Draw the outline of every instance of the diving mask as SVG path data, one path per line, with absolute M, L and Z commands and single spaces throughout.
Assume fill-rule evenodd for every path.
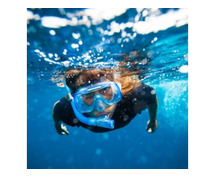
M 68 95 L 71 101 L 71 105 L 76 116 L 80 121 L 88 125 L 96 126 L 113 129 L 114 127 L 114 121 L 113 119 L 109 119 L 107 115 L 101 116 L 99 118 L 91 117 L 87 117 L 82 113 L 88 113 L 94 110 L 95 109 L 99 111 L 103 111 L 106 107 L 106 106 L 115 104 L 120 101 L 122 97 L 120 84 L 116 84 L 115 82 L 103 82 L 101 83 L 97 83 L 97 84 L 81 88 L 75 93 L 73 97 L 72 97 L 70 89 L 66 86 L 67 87 Z
M 95 109 L 100 112 L 102 111 L 108 106 L 115 104 L 121 100 L 122 96 L 121 91 L 119 85 L 114 82 L 101 82 L 103 83 L 98 83 L 94 85 L 89 86 L 82 88 L 75 93 L 73 97 L 74 99 L 74 103 L 78 111 L 82 113 L 88 113 L 94 110 Z

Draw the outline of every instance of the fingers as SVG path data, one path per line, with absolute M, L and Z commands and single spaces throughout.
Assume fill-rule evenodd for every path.
M 152 129 L 150 128 L 146 131 L 150 133 L 152 132 Z
M 66 135 L 64 134 L 69 135 L 69 132 L 66 130 L 63 132 L 61 133 L 64 135 Z
M 147 132 L 152 133 L 154 133 L 156 130 L 156 128 L 149 128 L 148 127 Z
M 146 129 L 147 132 L 152 133 L 155 131 L 154 128 L 148 125 Z
M 67 127 L 62 124 L 61 125 L 61 130 L 60 134 L 62 135 L 66 135 L 64 134 L 69 135 L 69 133 L 67 129 Z
M 155 132 L 157 128 L 155 126 L 151 127 L 152 126 L 147 126 L 146 131 L 150 133 L 151 133 Z
M 69 135 L 69 132 L 67 131 L 62 131 L 58 133 L 61 135 Z
M 69 135 L 69 133 L 67 132 L 61 132 L 62 135 L 66 135 L 64 134 Z
M 157 121 L 153 122 L 151 122 L 150 119 L 147 123 L 147 126 L 146 131 L 150 133 L 152 133 L 156 131 L 157 127 Z

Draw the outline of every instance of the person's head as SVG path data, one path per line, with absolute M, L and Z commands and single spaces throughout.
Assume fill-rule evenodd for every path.
M 121 99 L 119 95 L 117 96 L 118 92 L 124 96 L 130 92 L 139 85 L 139 81 L 134 78 L 135 73 L 127 70 L 114 70 L 109 68 L 107 69 L 96 69 L 90 70 L 76 69 L 68 70 L 65 75 L 66 84 L 70 89 L 73 95 L 81 92 L 80 100 L 90 108 L 94 103 L 94 108 L 84 113 L 84 114 L 88 116 L 97 118 L 103 115 L 108 115 L 109 119 L 112 116 L 116 107 L 117 103 Z M 93 90 L 96 89 L 98 88 L 98 90 Z M 95 103 L 96 100 L 96 105 Z

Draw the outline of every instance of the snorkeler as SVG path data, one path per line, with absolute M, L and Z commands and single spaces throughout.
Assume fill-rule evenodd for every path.
M 53 109 L 53 117 L 56 130 L 61 135 L 69 133 L 64 123 L 70 126 L 83 127 L 94 132 L 105 132 L 121 128 L 125 126 L 139 113 L 147 108 L 148 108 L 150 118 L 147 124 L 146 130 L 149 132 L 154 132 L 157 128 L 157 121 L 156 117 L 157 113 L 157 97 L 154 89 L 142 83 L 133 72 L 126 71 L 124 68 L 119 71 L 115 71 L 111 69 L 94 69 L 92 70 L 74 69 L 66 71 L 65 78 L 66 86 L 68 93 L 67 95 L 55 103 Z

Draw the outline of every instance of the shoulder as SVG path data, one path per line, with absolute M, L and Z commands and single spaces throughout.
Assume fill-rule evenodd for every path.
M 138 99 L 136 100 L 141 99 L 145 99 L 153 95 L 154 93 L 155 95 L 155 90 L 151 87 L 143 83 L 142 83 L 135 88 L 128 94 L 124 96 L 126 98 L 135 99 L 133 100 Z
M 62 98 L 54 104 L 53 109 L 53 117 L 56 118 L 57 118 L 66 124 L 72 126 L 78 126 L 78 128 L 81 124 L 77 119 L 74 113 L 70 103 L 64 96 L 63 98 Z
M 56 102 L 54 103 L 53 108 L 59 108 L 65 106 L 63 105 L 68 105 L 69 103 L 64 96 L 63 98 L 62 98 Z
M 69 110 L 67 109 L 72 107 L 71 106 L 68 100 L 64 97 L 62 98 L 56 102 L 55 103 L 53 106 L 53 115 L 56 114 L 54 115 L 58 114 L 59 115 L 63 113 L 63 112 Z
M 133 90 L 134 95 L 135 94 L 142 95 L 149 94 L 153 94 L 155 92 L 153 88 L 143 83 L 141 84 L 136 88 Z
M 153 88 L 147 85 L 142 83 L 143 84 L 141 84 L 130 92 L 130 93 L 123 97 L 122 101 L 123 105 L 124 108 L 128 108 L 128 111 L 131 110 L 131 113 L 136 113 L 134 114 L 141 113 L 141 111 L 146 109 L 150 103 L 151 104 L 153 102 L 155 95 L 156 97 L 155 90 Z
M 135 95 L 139 98 L 142 99 L 146 99 L 146 100 L 150 98 L 154 98 L 156 95 L 156 93 L 153 87 L 147 85 L 142 83 L 142 84 L 135 89 L 133 91 L 133 95 Z

